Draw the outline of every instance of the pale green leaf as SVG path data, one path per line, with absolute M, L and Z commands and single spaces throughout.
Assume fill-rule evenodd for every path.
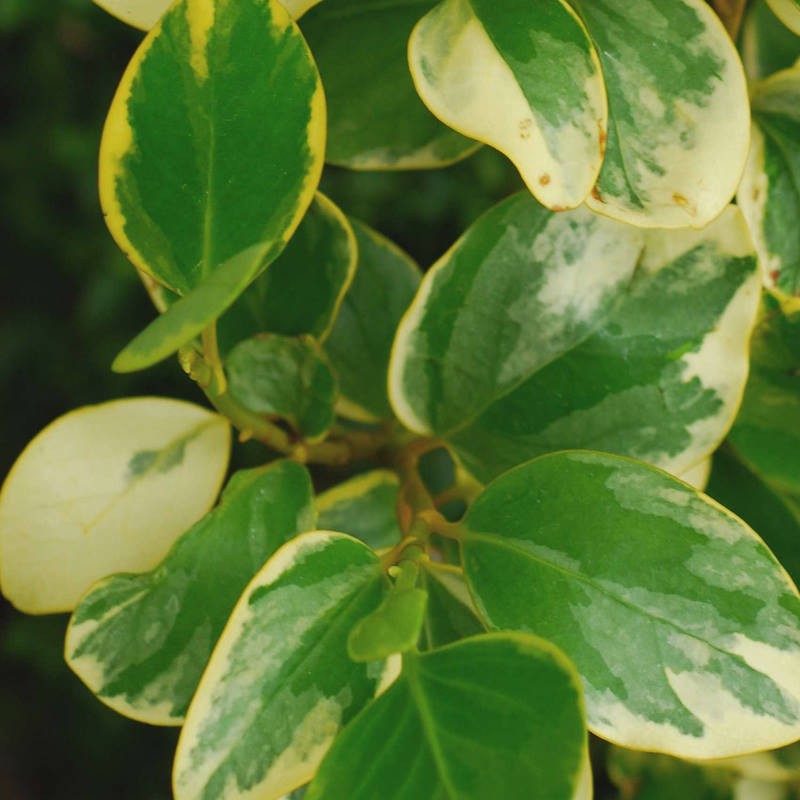
M 173 777 L 176 800 L 208 800 L 257 797 L 263 800 L 274 800 L 309 781 L 340 729 L 398 673 L 393 660 L 356 664 L 347 655 L 347 638 L 353 625 L 380 604 L 386 583 L 378 558 L 362 543 L 340 534 L 319 531 L 299 537 L 279 550 L 251 582 L 231 615 L 191 704 L 178 746 Z
M 544 641 L 522 634 L 486 634 L 426 653 L 405 655 L 402 676 L 348 726 L 334 744 L 307 793 L 306 800 L 407 800 L 411 798 L 475 800 L 530 800 L 533 786 L 536 796 L 553 800 L 572 800 L 586 769 L 586 742 L 579 681 L 570 662 L 556 648 Z
M 311 481 L 303 466 L 284 461 L 265 467 L 237 473 L 228 484 L 218 507 L 183 535 L 162 562 L 149 573 L 115 575 L 96 583 L 74 611 L 66 636 L 65 653 L 68 664 L 102 701 L 124 715 L 152 724 L 180 725 L 198 682 L 234 606 L 248 582 L 278 548 L 298 534 L 316 527 Z
M 177 538 L 212 506 L 227 469 L 231 433 L 226 419 L 192 404 L 160 398 L 132 398 L 81 408 L 55 420 L 26 447 L 7 477 L 0 494 L 0 585 L 6 598 L 20 609 L 33 614 L 72 611 L 82 594 L 97 580 L 116 572 L 149 570 L 161 561 Z
M 443 646 L 467 637 L 485 632 L 485 626 L 480 620 L 461 570 L 449 565 L 426 562 L 421 573 L 422 584 L 428 595 L 428 599 L 422 635 L 426 649 Z
M 499 477 L 471 507 L 461 525 L 464 570 L 482 614 L 495 629 L 529 631 L 553 641 L 574 661 L 583 679 L 590 731 L 621 745 L 693 758 L 726 757 L 784 745 L 800 737 L 800 595 L 771 552 L 744 522 L 683 483 L 645 464 L 605 454 L 574 451 L 542 457 Z

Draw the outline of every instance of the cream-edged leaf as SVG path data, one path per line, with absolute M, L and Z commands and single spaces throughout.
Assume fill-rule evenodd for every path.
M 739 47 L 748 80 L 754 82 L 761 80 L 779 71 L 793 66 L 800 56 L 800 36 L 792 32 L 777 19 L 765 0 L 752 0 L 748 7 L 742 28 Z
M 177 0 L 140 44 L 118 87 L 107 118 L 101 144 L 99 178 L 101 203 L 111 234 L 136 268 L 181 297 L 116 366 L 123 370 L 145 367 L 190 341 L 202 327 L 214 321 L 285 246 L 312 200 L 321 173 L 325 141 L 325 101 L 316 66 L 300 31 L 277 0 Z M 264 124 L 265 119 L 280 120 L 280 124 Z
M 398 674 L 395 660 L 355 664 L 347 654 L 347 639 L 352 626 L 379 606 L 387 583 L 378 557 L 362 543 L 342 534 L 318 531 L 300 536 L 280 549 L 252 580 L 233 611 L 191 703 L 177 749 L 173 779 L 175 800 L 210 800 L 222 797 L 274 800 L 309 781 L 340 729 Z
M 553 641 L 572 659 L 583 679 L 589 727 L 594 733 L 624 746 L 698 759 L 731 756 L 788 744 L 800 738 L 800 594 L 762 540 L 739 518 L 676 479 L 643 463 L 606 454 L 572 451 L 544 456 L 507 473 L 488 486 L 460 524 L 464 569 L 482 616 L 496 629 L 529 631 Z
M 98 581 L 83 598 L 72 616 L 66 637 L 65 656 L 71 668 L 101 700 L 121 714 L 155 725 L 180 725 L 217 640 L 245 586 L 278 548 L 304 531 L 315 529 L 315 514 L 310 476 L 299 464 L 280 460 L 268 466 L 236 473 L 225 488 L 219 505 L 184 534 L 156 568 L 143 574 L 120 574 Z
M 409 43 L 409 61 L 418 92 L 431 111 L 448 125 L 473 138 L 489 144 L 507 155 L 519 170 L 528 188 L 543 204 L 553 209 L 573 208 L 583 202 L 595 182 L 601 166 L 606 135 L 607 109 L 599 60 L 576 13 L 562 0 L 541 0 L 534 5 L 526 0 L 444 0 L 417 23 Z
M 746 82 L 739 57 L 719 18 L 704 0 L 636 0 L 570 0 L 586 27 L 600 59 L 609 107 L 608 139 L 602 170 L 597 184 L 587 202 L 594 209 L 626 222 L 647 227 L 701 228 L 717 217 L 734 196 L 747 156 L 750 118 Z
M 225 419 L 193 404 L 160 398 L 131 398 L 78 409 L 58 419 L 45 429 L 25 448 L 7 477 L 0 495 L 0 585 L 5 596 L 19 609 L 32 613 L 69 612 L 92 583 L 113 573 L 145 571 L 156 566 L 178 537 L 212 507 L 228 465 L 230 429 Z

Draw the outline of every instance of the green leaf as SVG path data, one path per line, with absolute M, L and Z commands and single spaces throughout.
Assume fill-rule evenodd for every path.
M 440 123 L 421 102 L 414 88 L 407 62 L 407 43 L 414 24 L 436 4 L 436 0 L 414 0 L 402 3 L 377 3 L 373 0 L 339 0 L 320 4 L 304 18 L 302 26 L 321 73 L 329 108 L 328 142 L 326 156 L 328 162 L 356 169 L 414 169 L 440 167 L 458 160 L 474 152 L 478 145 Z
M 281 255 L 256 279 L 218 323 L 220 347 L 223 354 L 239 342 L 260 333 L 269 332 L 290 336 L 309 334 L 323 340 L 329 333 L 344 295 L 354 278 L 358 252 L 356 239 L 349 222 L 337 206 L 321 193 L 317 193 L 314 200 L 296 232 Z
M 800 309 L 787 314 L 783 313 L 776 302 L 767 297 L 763 314 L 752 340 L 750 374 L 741 408 L 729 438 L 739 456 L 762 478 L 781 491 L 800 496 Z
M 754 124 L 750 154 L 737 198 L 750 227 L 762 265 L 764 282 L 767 287 L 786 297 L 795 298 L 794 302 L 800 309 L 800 233 L 796 221 L 800 215 L 800 66 L 776 74 L 755 86 L 752 98 Z
M 485 627 L 479 618 L 461 570 L 452 566 L 427 562 L 422 571 L 422 585 L 428 595 L 423 631 L 423 641 L 428 649 L 443 646 L 467 637 L 485 632 Z
M 386 238 L 362 223 L 351 220 L 358 247 L 358 267 L 353 281 L 344 297 L 325 348 L 339 380 L 342 395 L 338 404 L 339 412 L 363 423 L 392 417 L 386 386 L 390 353 L 398 323 L 413 299 L 420 282 L 420 270 L 414 261 Z
M 755 0 L 748 7 L 742 27 L 740 47 L 744 67 L 749 81 L 757 81 L 763 79 L 774 73 L 792 66 L 800 56 L 800 38 L 783 25 L 774 15 L 765 0 Z
M 584 209 L 558 214 L 546 210 L 525 192 L 504 201 L 480 218 L 425 276 L 416 298 L 398 329 L 390 369 L 390 397 L 400 420 L 414 432 L 444 436 L 462 427 L 557 356 L 584 339 L 606 317 L 630 281 L 641 250 L 641 233 Z
M 761 536 L 797 585 L 800 585 L 800 501 L 777 491 L 726 450 L 720 450 L 714 456 L 712 473 L 706 490 L 709 495 L 739 516 Z
M 470 509 L 460 527 L 464 568 L 478 607 L 494 629 L 527 630 L 555 642 L 574 661 L 583 679 L 589 728 L 598 735 L 625 746 L 699 759 L 730 756 L 786 744 L 800 737 L 800 595 L 770 551 L 745 523 L 685 484 L 645 464 L 605 454 L 575 451 L 546 456 L 513 470 L 492 483 Z
M 800 743 L 795 743 L 786 747 L 771 751 L 750 754 L 729 759 L 720 760 L 714 763 L 734 771 L 746 779 L 769 782 L 784 782 L 800 780 Z
M 599 61 L 583 26 L 571 8 L 561 0 L 540 0 L 535 5 L 525 0 L 445 0 L 428 13 L 414 29 L 409 44 L 409 60 L 416 87 L 428 108 L 448 125 L 503 152 L 515 164 L 527 186 L 540 202 L 553 209 L 575 208 L 585 199 L 597 179 L 602 161 L 607 121 L 607 105 Z
M 324 492 L 317 499 L 318 523 L 321 529 L 345 532 L 361 540 L 375 550 L 393 546 L 399 543 L 403 537 L 397 515 L 399 480 L 395 473 L 387 470 L 374 470 L 363 473 Z
M 396 582 L 379 607 L 357 623 L 351 631 L 348 641 L 348 653 L 355 662 L 366 662 L 386 658 L 396 653 L 404 653 L 416 647 L 424 621 L 427 598 L 427 591 L 415 587 L 419 570 L 417 564 L 411 561 L 405 561 L 397 567 L 390 568 L 390 575 L 396 575 Z
M 31 614 L 72 611 L 85 591 L 99 579 L 116 572 L 149 570 L 159 563 L 179 536 L 209 510 L 217 495 L 227 469 L 230 445 L 230 427 L 225 419 L 198 406 L 169 399 L 147 397 L 126 399 L 80 408 L 54 421 L 29 444 L 8 474 L 0 494 L 0 584 L 4 596 L 18 608 Z
M 336 380 L 319 346 L 311 337 L 291 338 L 270 334 L 265 334 L 239 343 L 230 353 L 225 362 L 230 395 L 250 411 L 287 420 L 301 437 L 314 441 L 323 437 L 334 421 L 334 405 L 337 393 Z
M 325 103 L 317 70 L 300 32 L 277 0 L 179 0 L 161 19 L 139 47 L 121 81 L 107 118 L 100 153 L 100 195 L 109 230 L 135 267 L 183 299 L 115 365 L 122 370 L 142 368 L 184 344 L 218 316 L 287 243 L 311 201 L 320 176 L 325 140 Z
M 533 786 L 536 796 L 553 800 L 571 800 L 578 784 L 587 750 L 579 681 L 566 657 L 549 643 L 521 634 L 486 634 L 427 653 L 405 655 L 403 673 L 393 686 L 359 715 L 335 742 L 307 793 L 306 800 L 405 800 L 409 798 L 458 798 L 462 800 L 530 800 Z
M 249 581 L 278 548 L 300 533 L 316 527 L 312 485 L 305 468 L 285 460 L 272 465 L 235 474 L 224 491 L 219 506 L 185 533 L 155 570 L 142 574 L 116 575 L 96 583 L 74 611 L 67 633 L 65 651 L 68 664 L 101 700 L 122 714 L 151 724 L 180 725 L 202 673 L 233 608 Z
M 734 792 L 733 775 L 727 770 L 687 762 L 667 756 L 622 749 L 614 746 L 609 752 L 608 774 L 626 800 L 675 800 L 679 798 L 690 798 L 694 800 L 742 800 Z
M 797 0 L 767 0 L 770 7 L 775 14 L 789 29 L 800 35 L 800 2 Z
M 353 625 L 380 604 L 385 584 L 379 560 L 365 545 L 345 535 L 318 531 L 299 537 L 279 550 L 251 582 L 233 612 L 192 701 L 178 746 L 174 771 L 175 800 L 204 800 L 245 797 L 277 798 L 309 781 L 340 729 L 398 673 L 394 661 L 357 664 L 347 655 L 347 638 Z
M 750 121 L 746 83 L 741 62 L 719 18 L 703 0 L 639 0 L 633 5 L 627 0 L 569 0 L 586 26 L 601 62 L 609 106 L 608 140 L 602 170 L 596 187 L 587 201 L 590 207 L 623 221 L 647 227 L 703 227 L 719 215 L 735 193 L 747 154 Z
M 751 239 L 740 213 L 733 206 L 703 231 L 647 232 L 641 257 L 639 232 L 585 210 L 555 215 L 540 209 L 532 200 L 519 196 L 505 202 L 476 223 L 448 255 L 425 276 L 417 296 L 398 331 L 390 369 L 390 395 L 399 419 L 412 430 L 448 438 L 470 473 L 483 482 L 541 453 L 568 448 L 591 448 L 635 456 L 680 474 L 714 450 L 733 421 L 746 378 L 748 341 L 758 305 L 759 279 Z M 629 277 L 638 258 L 639 264 L 632 282 Z

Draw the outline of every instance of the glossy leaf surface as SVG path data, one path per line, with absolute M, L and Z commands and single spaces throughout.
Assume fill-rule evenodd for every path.
M 233 612 L 194 697 L 178 745 L 173 779 L 176 800 L 205 800 L 241 797 L 277 798 L 309 781 L 339 730 L 396 674 L 390 662 L 354 663 L 347 654 L 347 637 L 353 625 L 380 604 L 385 584 L 379 560 L 366 546 L 345 535 L 316 531 L 297 538 L 279 550 L 251 582 Z
M 390 393 L 395 410 L 402 422 L 416 432 L 444 435 L 461 428 L 543 366 L 585 338 L 606 317 L 630 281 L 642 247 L 642 233 L 583 209 L 559 214 L 548 211 L 525 192 L 508 199 L 483 215 L 426 275 L 413 304 L 401 323 L 394 347 L 390 372 Z
M 575 208 L 585 199 L 598 176 L 606 137 L 607 110 L 599 61 L 584 28 L 571 8 L 561 0 L 543 0 L 534 5 L 524 0 L 445 0 L 430 11 L 415 28 L 409 43 L 409 60 L 418 92 L 430 109 L 448 125 L 505 153 L 517 167 L 530 191 L 545 205 L 554 209 Z
M 159 319 L 155 333 L 135 341 L 116 362 L 120 371 L 145 367 L 186 343 L 220 314 L 285 245 L 311 202 L 321 170 L 325 137 L 325 105 L 318 73 L 302 36 L 283 7 L 275 0 L 182 0 L 171 7 L 139 47 L 123 77 L 106 120 L 100 155 L 100 195 L 108 226 L 119 245 L 136 267 L 184 298 Z M 229 58 L 233 50 L 242 57 Z
M 429 653 L 405 656 L 403 673 L 391 688 L 362 712 L 337 740 L 306 795 L 306 800 L 359 800 L 421 798 L 462 798 L 466 800 L 529 800 L 533 786 L 539 796 L 559 800 L 571 800 L 581 772 L 586 746 L 579 682 L 570 663 L 549 643 L 521 634 L 491 634 L 469 639 Z
M 225 489 L 219 506 L 183 535 L 160 565 L 148 573 L 115 575 L 96 583 L 75 610 L 67 632 L 65 651 L 68 664 L 99 698 L 122 714 L 153 724 L 181 724 L 195 689 L 232 610 L 247 584 L 276 550 L 298 534 L 316 527 L 311 480 L 303 467 L 290 462 L 278 462 L 274 465 L 236 473 Z
M 231 396 L 251 411 L 271 417 L 275 416 L 287 420 L 300 436 L 313 440 L 324 436 L 334 420 L 334 404 L 337 392 L 336 380 L 324 356 L 315 341 L 309 337 L 293 338 L 267 334 L 243 341 L 234 347 L 225 362 Z
M 766 298 L 762 317 L 752 339 L 750 373 L 744 398 L 729 438 L 739 456 L 756 472 L 778 489 L 800 497 L 800 309 L 785 315 L 774 300 Z
M 702 0 L 641 0 L 632 5 L 626 0 L 569 0 L 585 24 L 601 62 L 609 106 L 608 140 L 602 170 L 596 187 L 587 201 L 590 207 L 630 223 L 650 227 L 704 227 L 722 211 L 734 195 L 747 156 L 749 117 L 747 89 L 741 63 L 728 35 L 714 11 Z
M 744 177 L 736 198 L 746 217 L 759 253 L 766 286 L 791 299 L 800 307 L 800 227 L 795 223 L 800 216 L 800 66 L 776 74 L 754 87 L 752 100 L 754 125 L 751 148 Z
M 264 332 L 293 336 L 309 334 L 323 340 L 330 331 L 343 297 L 355 274 L 357 259 L 357 243 L 347 217 L 326 197 L 318 192 L 308 211 L 283 252 L 248 288 L 218 323 L 220 350 L 225 353 L 238 342 Z
M 177 538 L 212 506 L 222 483 L 228 463 L 230 436 L 227 420 L 196 405 L 172 400 L 148 397 L 127 399 L 81 408 L 57 419 L 30 443 L 7 476 L 0 497 L 0 583 L 4 595 L 18 608 L 32 614 L 72 611 L 82 594 L 97 580 L 116 572 L 148 570 L 160 562 Z
M 391 349 L 397 327 L 415 294 L 420 283 L 420 269 L 412 259 L 382 235 L 356 220 L 351 220 L 358 247 L 358 265 L 354 279 L 343 299 L 331 333 L 325 344 L 325 350 L 337 374 L 342 396 L 338 405 L 340 413 L 363 422 L 392 418 L 392 412 L 387 395 L 387 374 Z
M 526 630 L 553 641 L 574 661 L 583 679 L 589 725 L 594 733 L 625 746 L 699 759 L 735 755 L 790 743 L 800 734 L 800 595 L 770 551 L 744 522 L 671 476 L 641 463 L 605 454 L 574 451 L 542 457 L 498 478 L 471 507 L 461 526 L 464 568 L 482 615 L 497 629 Z
M 395 473 L 387 470 L 373 470 L 354 477 L 322 493 L 317 499 L 318 523 L 321 529 L 345 532 L 361 540 L 375 550 L 397 545 L 402 538 L 397 515 L 397 504 L 399 488 L 399 479 Z
M 471 154 L 478 145 L 439 122 L 423 104 L 416 93 L 408 67 L 407 44 L 413 25 L 435 5 L 435 0 L 414 0 L 402 3 L 377 3 L 373 0 L 337 0 L 320 4 L 302 21 L 302 28 L 319 67 L 329 106 L 328 144 L 326 158 L 329 162 L 357 169 L 416 169 L 443 166 Z

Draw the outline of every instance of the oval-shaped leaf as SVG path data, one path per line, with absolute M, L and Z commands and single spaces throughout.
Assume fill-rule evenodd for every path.
M 576 451 L 542 457 L 498 478 L 471 507 L 461 526 L 464 569 L 481 612 L 494 628 L 529 631 L 554 641 L 574 661 L 583 679 L 590 730 L 624 746 L 694 758 L 724 757 L 782 745 L 800 738 L 800 595 L 767 547 L 743 521 L 671 476 L 642 463 L 605 454 Z
M 766 0 L 777 17 L 789 28 L 796 33 L 800 34 L 800 2 L 797 0 Z
M 306 800 L 405 800 L 409 798 L 458 798 L 462 800 L 529 800 L 533 795 L 551 800 L 572 800 L 585 763 L 586 742 L 579 680 L 568 660 L 550 643 L 522 634 L 485 634 L 424 654 L 405 656 L 403 674 L 388 691 L 369 706 L 339 736 L 307 792 Z
M 415 0 L 403 3 L 376 3 L 372 0 L 337 0 L 323 3 L 304 18 L 302 26 L 321 73 L 329 108 L 328 141 L 326 156 L 328 162 L 356 169 L 415 169 L 441 167 L 470 155 L 479 145 L 440 123 L 421 102 L 414 88 L 407 62 L 407 43 L 414 24 L 435 5 L 436 0 Z
M 278 0 L 180 0 L 166 13 L 140 46 L 121 80 L 107 119 L 100 152 L 100 195 L 109 230 L 136 267 L 184 298 L 157 320 L 159 347 L 150 339 L 141 340 L 116 364 L 120 370 L 144 367 L 186 343 L 225 310 L 252 279 L 286 244 L 312 199 L 321 171 L 325 137 L 325 103 L 317 70 L 302 36 Z
M 81 408 L 57 419 L 29 444 L 10 471 L 0 494 L 0 585 L 5 596 L 18 608 L 31 614 L 72 611 L 82 594 L 97 580 L 116 572 L 148 570 L 158 564 L 178 537 L 212 507 L 229 463 L 230 429 L 225 419 L 196 405 L 161 398 L 132 398 Z
M 409 44 L 409 61 L 418 92 L 431 111 L 453 128 L 502 151 L 515 164 L 529 189 L 543 204 L 553 209 L 575 208 L 590 192 L 601 166 L 606 135 L 607 109 L 600 64 L 582 23 L 564 0 L 541 0 L 534 5 L 526 0 L 444 0 L 425 16 L 414 29 Z
M 390 353 L 397 327 L 417 291 L 421 274 L 418 266 L 410 257 L 387 239 L 361 222 L 351 220 L 358 247 L 358 266 L 355 277 L 344 297 L 330 335 L 325 344 L 325 349 L 338 378 L 342 394 L 336 408 L 341 414 L 361 422 L 372 422 L 393 417 L 386 386 Z
M 309 781 L 339 731 L 397 673 L 394 661 L 357 664 L 347 656 L 347 638 L 353 625 L 379 605 L 386 585 L 379 560 L 369 548 L 346 535 L 319 531 L 299 537 L 282 548 L 253 579 L 231 615 L 189 709 L 178 746 L 173 777 L 176 800 L 205 800 L 242 797 L 277 798 Z
M 703 227 L 719 215 L 735 194 L 747 154 L 750 120 L 746 82 L 739 57 L 719 18 L 703 0 L 639 0 L 633 6 L 626 0 L 569 0 L 581 17 L 601 61 L 609 107 L 608 142 L 598 183 L 587 201 L 591 207 L 620 220 L 647 227 Z
M 509 393 L 499 398 L 476 419 L 449 437 L 465 466 L 483 483 L 510 468 L 542 453 L 571 448 L 595 449 L 633 456 L 679 475 L 715 450 L 734 420 L 747 377 L 749 337 L 757 316 L 760 280 L 753 246 L 741 213 L 732 206 L 704 231 L 649 231 L 641 261 L 626 295 L 591 336 L 559 355 Z
M 743 401 L 729 438 L 739 456 L 759 475 L 778 489 L 800 498 L 800 309 L 785 314 L 773 299 L 765 297 L 764 312 L 752 338 L 750 373 Z
M 761 261 L 765 286 L 791 299 L 800 307 L 800 230 L 795 222 L 800 216 L 800 67 L 795 67 L 778 73 L 754 87 L 752 97 L 754 126 L 750 153 L 737 198 L 749 224 Z
M 250 411 L 287 420 L 300 437 L 314 441 L 324 437 L 334 420 L 334 405 L 337 393 L 336 380 L 319 346 L 312 337 L 292 338 L 267 334 L 240 342 L 230 353 L 225 362 L 229 394 Z
M 397 545 L 403 537 L 397 514 L 399 479 L 395 473 L 387 470 L 375 470 L 361 474 L 322 493 L 317 499 L 318 523 L 321 529 L 345 532 L 361 540 L 376 550 Z
M 479 219 L 442 259 L 425 275 L 420 290 L 398 329 L 390 367 L 390 397 L 400 421 L 416 432 L 443 435 L 465 426 L 501 396 L 509 392 L 557 356 L 587 337 L 606 317 L 629 283 L 642 247 L 642 233 L 584 209 L 558 214 L 546 210 L 525 192 L 504 201 Z
M 349 222 L 337 206 L 318 192 L 308 211 L 283 252 L 248 288 L 218 322 L 219 347 L 223 354 L 240 341 L 265 332 L 294 336 L 309 334 L 319 339 L 325 339 L 331 329 L 343 298 L 355 275 L 358 255 L 357 241 Z
M 111 576 L 94 585 L 75 610 L 67 631 L 65 649 L 66 662 L 101 700 L 121 714 L 155 725 L 180 725 L 213 649 L 237 600 L 254 575 L 278 548 L 302 532 L 316 528 L 313 491 L 308 473 L 299 465 L 285 461 L 235 474 L 225 489 L 218 507 L 183 535 L 158 567 L 148 573 Z

